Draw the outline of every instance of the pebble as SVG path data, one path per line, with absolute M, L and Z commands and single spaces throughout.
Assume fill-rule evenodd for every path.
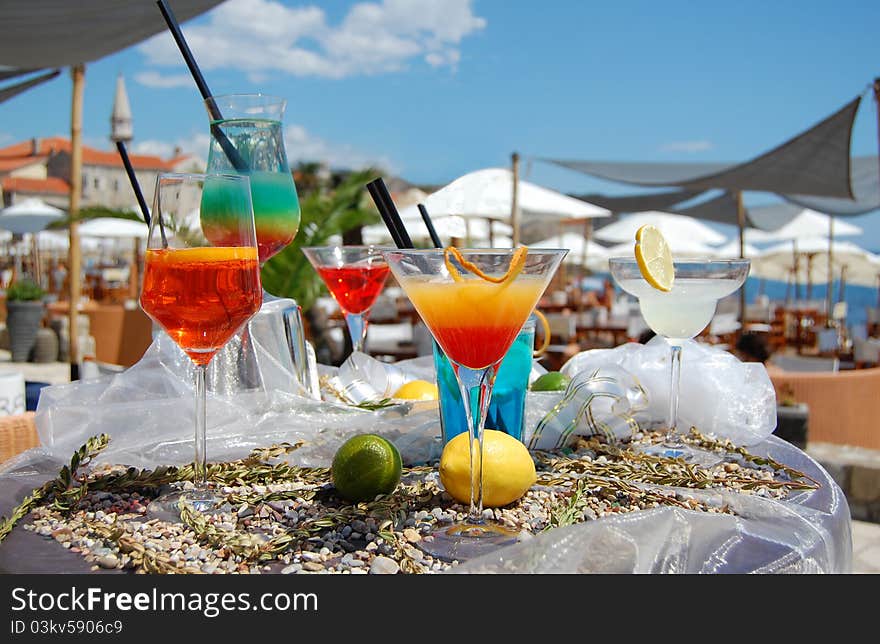
M 142 504 L 140 494 L 89 493 L 74 511 L 65 515 L 41 505 L 32 512 L 34 520 L 23 528 L 55 540 L 99 569 L 137 569 L 134 559 L 88 527 L 89 523 L 124 526 L 131 538 L 149 551 L 163 553 L 180 568 L 193 568 L 207 574 L 280 572 L 284 574 L 329 572 L 351 574 L 395 574 L 402 572 L 400 562 L 407 559 L 406 572 L 443 572 L 454 565 L 432 558 L 413 544 L 434 540 L 430 534 L 442 524 L 466 518 L 466 507 L 438 489 L 436 471 L 424 478 L 430 494 L 420 500 L 422 507 L 408 511 L 396 508 L 391 515 L 380 519 L 365 515 L 329 522 L 324 529 L 301 542 L 299 548 L 281 553 L 269 566 L 235 555 L 231 546 L 209 546 L 183 525 L 139 517 L 149 503 L 148 496 Z M 322 518 L 325 510 L 319 497 L 312 500 L 306 490 L 316 490 L 324 486 L 282 482 L 266 486 L 225 486 L 223 492 L 253 499 L 262 492 L 287 493 L 291 490 L 303 490 L 303 496 L 290 500 L 227 505 L 222 513 L 210 519 L 217 530 L 238 534 L 248 533 L 265 541 L 299 523 Z M 531 539 L 550 525 L 550 509 L 570 500 L 570 482 L 551 486 L 539 483 L 518 503 L 506 508 L 484 508 L 482 516 L 520 532 L 519 541 Z M 593 520 L 600 517 L 664 504 L 656 492 L 625 492 L 610 486 L 592 486 L 581 499 L 578 520 Z M 787 474 L 745 462 L 724 462 L 710 469 L 712 476 L 755 481 L 790 480 Z M 703 501 L 689 497 L 682 488 L 667 494 L 698 511 L 723 512 L 729 509 L 718 500 Z M 779 498 L 787 492 L 764 484 L 744 493 Z M 616 457 L 592 453 L 595 464 L 614 462 Z M 680 466 L 663 465 L 669 473 L 686 474 Z M 395 536 L 387 540 L 378 534 L 395 531 Z M 737 485 L 718 480 L 718 485 Z M 415 472 L 409 480 L 418 480 Z
M 403 531 L 403 535 L 405 539 L 411 543 L 416 543 L 420 541 L 422 537 L 416 529 L 408 528 Z
M 108 569 L 113 569 L 117 567 L 119 563 L 119 559 L 113 554 L 110 554 L 99 557 L 96 562 L 101 568 Z
M 393 559 L 380 555 L 373 560 L 370 566 L 369 574 L 395 574 L 399 572 L 400 568 L 399 564 Z

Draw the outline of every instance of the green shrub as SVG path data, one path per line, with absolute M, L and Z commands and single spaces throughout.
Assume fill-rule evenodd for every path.
M 31 280 L 27 279 L 23 279 L 13 283 L 6 289 L 6 297 L 7 301 L 30 301 L 41 300 L 46 293 L 38 284 Z

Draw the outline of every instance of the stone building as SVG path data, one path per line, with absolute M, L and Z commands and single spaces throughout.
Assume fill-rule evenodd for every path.
M 37 197 L 50 204 L 67 210 L 69 205 L 71 158 L 70 140 L 62 137 L 47 137 L 20 142 L 0 149 L 0 206 L 5 207 L 30 197 Z M 116 151 L 104 151 L 83 145 L 82 150 L 82 192 L 81 207 L 102 206 L 114 209 L 126 209 L 137 210 L 137 202 L 120 157 Z M 161 172 L 204 171 L 204 161 L 193 156 L 179 154 L 169 159 L 148 155 L 128 154 L 147 203 L 151 205 L 156 176 Z
M 71 145 L 68 139 L 61 137 L 42 138 L 35 138 L 0 149 L 0 207 L 6 207 L 26 198 L 36 197 L 51 205 L 68 210 L 71 169 Z M 139 211 L 137 200 L 117 150 L 105 151 L 82 145 L 82 184 L 81 207 L 99 206 L 114 209 Z M 191 155 L 182 155 L 178 150 L 172 158 L 166 159 L 151 155 L 128 154 L 148 207 L 152 207 L 152 199 L 157 175 L 162 172 L 204 172 L 205 162 Z M 133 139 L 133 119 L 123 77 L 118 75 L 111 117 L 111 141 L 127 143 Z

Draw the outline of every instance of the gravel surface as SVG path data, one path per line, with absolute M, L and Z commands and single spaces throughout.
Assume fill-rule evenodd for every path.
M 420 548 L 432 540 L 431 532 L 466 518 L 467 508 L 442 491 L 435 466 L 407 468 L 395 493 L 369 503 L 349 504 L 337 496 L 326 471 L 303 468 L 304 478 L 216 487 L 229 501 L 216 513 L 169 521 L 150 517 L 151 491 L 88 491 L 70 511 L 60 511 L 47 503 L 32 510 L 27 528 L 88 560 L 93 570 L 124 569 L 132 572 L 324 574 L 382 574 L 443 572 L 459 562 L 435 559 Z M 535 453 L 539 481 L 518 501 L 504 508 L 483 509 L 483 517 L 518 532 L 523 540 L 560 525 L 597 520 L 605 516 L 668 505 L 701 512 L 731 512 L 715 495 L 692 494 L 688 488 L 712 489 L 725 488 L 779 499 L 812 483 L 775 464 L 753 460 L 713 442 L 722 461 L 710 467 L 699 467 L 675 460 L 637 455 L 632 450 L 594 440 L 580 440 L 572 451 Z M 88 474 L 90 479 L 125 470 L 121 467 L 102 467 Z M 659 440 L 657 435 L 638 436 L 636 443 Z M 192 485 L 175 483 L 171 489 Z

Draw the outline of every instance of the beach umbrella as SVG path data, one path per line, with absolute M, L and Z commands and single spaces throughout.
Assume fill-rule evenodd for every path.
M 29 198 L 0 210 L 0 228 L 9 232 L 22 235 L 30 233 L 35 236 L 31 240 L 31 252 L 33 256 L 34 270 L 33 277 L 37 283 L 41 283 L 41 258 L 35 235 L 54 222 L 64 218 L 65 210 L 52 206 L 37 198 Z
M 128 238 L 147 239 L 149 230 L 148 226 L 141 221 L 111 217 L 100 217 L 81 222 L 79 230 L 80 236 L 108 238 Z
M 829 244 L 826 237 L 809 237 L 798 240 L 798 253 L 793 259 L 790 245 L 786 242 L 779 243 L 764 250 L 752 260 L 752 275 L 777 280 L 787 280 L 790 272 L 802 265 L 806 268 L 802 276 L 798 271 L 795 276 L 796 283 L 806 283 L 810 292 L 813 283 L 832 281 L 844 269 L 847 283 L 865 286 L 874 286 L 880 273 L 880 257 L 851 242 L 835 240 L 831 243 L 829 273 Z
M 547 249 L 560 248 L 570 249 L 563 262 L 573 265 L 584 266 L 595 271 L 607 271 L 608 249 L 586 238 L 580 234 L 572 232 L 567 232 L 528 244 L 529 248 Z
M 452 238 L 465 239 L 468 245 L 489 245 L 481 242 L 490 242 L 493 247 L 511 247 L 512 225 L 500 220 L 467 218 L 457 215 L 432 215 L 431 220 L 435 230 L 443 243 L 448 243 Z M 414 215 L 410 209 L 403 209 L 401 219 L 412 240 L 416 243 L 430 240 L 429 233 L 418 211 Z M 362 227 L 363 243 L 372 244 L 391 243 L 391 238 L 384 223 Z
M 432 217 L 432 222 L 439 237 L 446 243 L 452 238 L 466 238 L 467 226 L 463 217 L 457 216 L 442 216 Z M 362 237 L 365 244 L 391 244 L 392 240 L 387 228 L 383 223 L 362 227 Z M 430 241 L 429 233 L 420 216 L 416 220 L 411 217 L 400 217 L 406 229 L 414 243 Z
M 685 237 L 669 236 L 666 239 L 671 252 L 674 258 L 713 258 L 718 257 L 718 251 L 714 248 L 702 242 Z M 627 241 L 608 248 L 607 251 L 608 257 L 621 256 L 633 257 L 634 253 L 634 246 L 635 242 L 634 237 L 632 242 Z
M 746 232 L 746 240 L 757 243 L 789 240 L 791 244 L 791 252 L 793 257 L 797 255 L 801 240 L 825 237 L 827 246 L 830 250 L 835 236 L 849 236 L 860 235 L 863 231 L 859 226 L 844 221 L 840 221 L 829 215 L 808 208 L 804 208 L 784 225 L 772 231 L 767 231 L 751 229 Z M 828 282 L 827 305 L 829 311 L 833 298 L 833 250 L 823 255 L 827 265 L 825 274 L 829 276 Z M 811 277 L 807 276 L 804 280 L 810 288 L 813 282 Z M 761 208 L 751 209 L 760 215 Z M 766 210 L 772 210 L 778 206 L 767 206 Z M 798 262 L 793 260 L 793 265 L 797 271 Z M 794 283 L 802 283 L 796 278 Z M 810 255 L 810 262 L 815 256 Z
M 693 217 L 657 211 L 646 211 L 627 215 L 611 224 L 595 231 L 594 237 L 599 240 L 615 243 L 634 242 L 637 230 L 643 226 L 649 224 L 658 228 L 671 246 L 673 242 L 683 243 L 687 241 L 708 245 L 717 245 L 726 241 L 726 237 L 717 231 Z
M 731 240 L 731 241 L 716 248 L 715 251 L 718 257 L 723 258 L 725 257 L 736 258 L 740 256 L 740 245 L 739 240 Z M 757 256 L 761 251 L 752 244 L 746 243 L 743 248 L 743 257 L 750 258 Z
M 833 235 L 838 236 L 850 236 L 862 234 L 863 230 L 856 225 L 843 221 L 836 220 L 829 215 L 805 208 L 781 227 L 771 231 L 767 231 L 754 228 L 747 229 L 745 233 L 746 241 L 754 243 L 763 243 L 789 240 L 790 241 L 814 237 L 826 237 L 833 225 Z M 753 208 L 749 211 L 760 212 L 760 208 Z
M 64 217 L 65 211 L 50 205 L 37 198 L 29 198 L 0 210 L 0 228 L 15 234 L 36 233 L 42 231 L 51 224 Z
M 137 298 L 140 276 L 140 261 L 139 254 L 141 241 L 148 238 L 149 228 L 143 221 L 109 217 L 99 217 L 82 222 L 79 227 L 79 233 L 82 238 L 96 237 L 103 239 L 133 239 L 132 258 L 131 270 L 129 272 L 129 294 L 132 299 Z
M 611 216 L 609 210 L 520 179 L 516 180 L 516 209 L 520 215 L 516 223 L 513 219 L 514 203 L 514 172 L 505 168 L 490 168 L 472 172 L 460 177 L 426 197 L 423 202 L 433 221 L 444 216 L 458 216 L 473 219 L 489 219 L 503 221 L 516 228 L 519 221 L 528 222 L 539 220 L 559 221 L 582 220 Z M 401 209 L 401 217 L 405 219 L 420 219 L 416 205 Z

